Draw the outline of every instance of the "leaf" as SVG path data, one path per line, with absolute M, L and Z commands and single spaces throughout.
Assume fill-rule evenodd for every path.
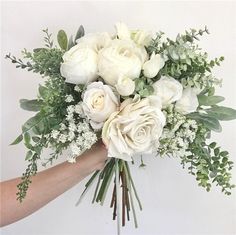
M 26 155 L 25 160 L 27 161 L 31 159 L 33 154 L 31 150 L 27 152 Z
M 39 90 L 39 94 L 43 99 L 47 98 L 49 91 L 48 93 L 48 88 L 44 87 L 46 86 L 39 85 L 38 92 Z
M 85 33 L 84 28 L 81 24 L 76 34 L 75 39 L 75 43 L 76 41 L 77 40 L 82 37 L 83 37 Z
M 64 30 L 60 30 L 57 35 L 57 37 L 58 43 L 61 48 L 61 49 L 66 50 L 67 50 L 68 44 L 68 39 L 66 34 Z
M 37 113 L 36 115 L 29 119 L 23 124 L 22 129 L 23 132 L 27 132 L 28 131 L 34 127 L 37 127 L 42 123 L 43 117 L 41 113 Z
M 206 109 L 205 111 L 207 112 L 209 116 L 213 117 L 219 120 L 226 121 L 227 121 L 231 120 L 236 119 L 236 110 L 234 109 L 222 106 L 219 106 L 215 105 L 210 108 L 211 109 Z
M 32 140 L 36 143 L 40 141 L 40 138 L 36 136 L 34 136 L 33 135 Z
M 200 122 L 207 128 L 210 130 L 217 132 L 221 132 L 222 130 L 222 128 L 218 120 L 217 119 L 206 114 L 198 113 L 189 113 L 191 114 L 186 115 L 190 118 Z
M 211 106 L 221 102 L 225 100 L 225 98 L 221 96 L 213 96 L 199 95 L 198 98 L 199 104 L 202 105 L 207 106 Z
M 42 100 L 38 100 L 34 99 L 34 100 L 21 99 L 20 102 L 20 107 L 25 110 L 30 111 L 40 111 L 41 108 L 43 103 Z
M 47 51 L 47 49 L 45 48 L 37 48 L 33 49 L 33 52 L 36 53 L 43 51 Z
M 23 140 L 23 135 L 21 134 L 9 145 L 15 145 L 19 143 Z
M 70 36 L 70 38 L 68 44 L 68 50 L 74 46 L 75 45 L 73 40 L 73 36 Z
M 27 132 L 25 132 L 24 135 L 24 141 L 27 146 L 30 142 L 30 134 Z

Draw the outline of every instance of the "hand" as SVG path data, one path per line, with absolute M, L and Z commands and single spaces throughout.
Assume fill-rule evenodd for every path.
M 91 172 L 95 171 L 96 170 L 101 170 L 104 166 L 107 159 L 107 150 L 105 146 L 102 141 L 103 140 L 99 140 L 96 144 L 93 145 L 91 149 L 87 150 L 80 158 L 79 156 L 80 161 L 78 162 L 82 161 L 85 163 L 87 162 L 91 167 Z M 81 163 L 77 163 L 79 164 Z

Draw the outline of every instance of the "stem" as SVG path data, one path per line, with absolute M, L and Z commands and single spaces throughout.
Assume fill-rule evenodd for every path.
M 138 202 L 140 209 L 141 211 L 142 209 L 142 205 L 137 193 L 134 182 L 133 181 L 130 171 L 129 167 L 127 162 L 125 162 L 125 164 L 129 178 L 131 182 L 132 187 L 134 191 L 135 196 Z
M 116 159 L 115 164 L 115 174 L 116 190 L 116 195 L 117 209 L 116 207 L 117 215 L 117 234 L 120 235 L 120 197 L 119 182 L 119 159 Z
M 131 186 L 130 179 L 127 168 L 125 162 L 124 164 L 124 168 L 127 182 L 129 193 L 131 206 L 134 218 L 134 220 L 135 228 L 139 227 L 138 226 L 136 214 L 133 200 L 132 190 Z

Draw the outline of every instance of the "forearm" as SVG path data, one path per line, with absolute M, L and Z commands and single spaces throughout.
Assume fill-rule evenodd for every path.
M 49 202 L 72 187 L 79 182 L 84 178 L 95 170 L 101 167 L 102 162 L 98 161 L 98 157 L 105 160 L 105 150 L 95 148 L 85 153 L 79 157 L 76 163 L 71 163 L 65 162 L 49 169 L 42 171 L 32 178 L 32 183 L 29 188 L 26 198 L 24 199 L 22 203 L 16 200 L 17 185 L 20 181 L 20 178 L 13 179 L 5 182 L 1 183 L 1 226 L 3 226 L 14 222 L 31 214 L 48 203 Z M 101 156 L 94 156 L 96 155 L 103 155 Z

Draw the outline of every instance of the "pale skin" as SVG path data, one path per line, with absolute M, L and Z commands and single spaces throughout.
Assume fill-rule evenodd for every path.
M 55 166 L 51 168 L 40 172 L 35 176 L 32 177 L 32 183 L 29 188 L 26 197 L 22 203 L 16 200 L 17 185 L 21 179 L 17 178 L 6 181 L 0 183 L 1 208 L 0 209 L 0 225 L 1 227 L 15 222 L 33 213 L 60 195 L 71 188 L 82 180 L 87 176 L 96 170 L 102 169 L 104 165 L 107 158 L 107 151 L 105 147 L 102 143 L 97 143 L 89 150 L 84 153 L 79 157 L 77 159 L 76 163 L 71 163 L 65 162 Z

